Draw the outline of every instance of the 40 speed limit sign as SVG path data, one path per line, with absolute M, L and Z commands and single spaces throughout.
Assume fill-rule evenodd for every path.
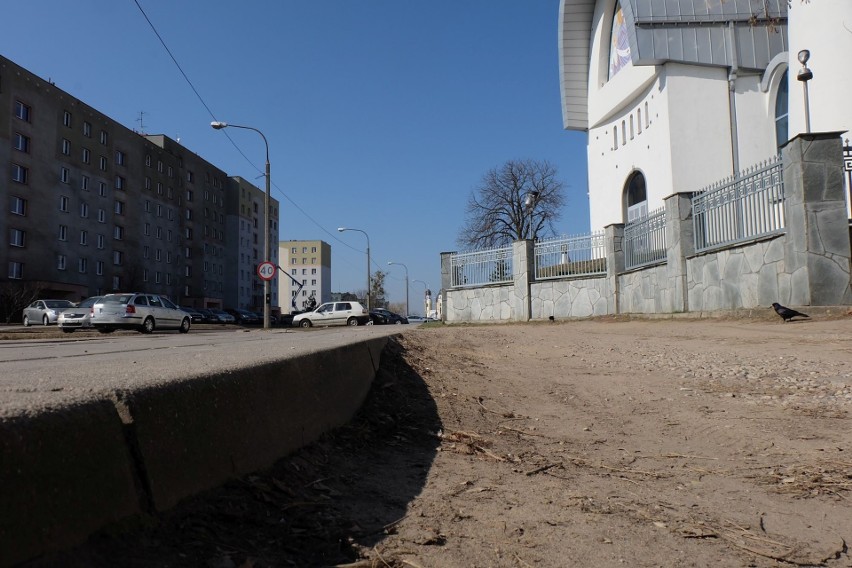
M 266 261 L 259 264 L 257 268 L 257 273 L 260 278 L 264 280 L 268 281 L 273 279 L 276 273 L 276 267 L 274 263 Z

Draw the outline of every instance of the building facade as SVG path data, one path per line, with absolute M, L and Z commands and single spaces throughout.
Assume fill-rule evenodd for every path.
M 564 128 L 588 132 L 588 161 L 591 228 L 595 231 L 613 223 L 625 223 L 662 206 L 664 198 L 672 193 L 697 191 L 723 178 L 733 176 L 777 154 L 780 147 L 804 129 L 803 84 L 795 79 L 801 66 L 796 57 L 800 49 L 810 49 L 814 78 L 810 85 L 812 131 L 839 131 L 850 127 L 850 110 L 838 100 L 849 92 L 852 82 L 843 69 L 841 46 L 852 47 L 852 34 L 843 29 L 843 22 L 852 22 L 852 3 L 838 0 L 811 3 L 781 0 L 716 0 L 708 1 L 676 0 L 664 3 L 651 0 L 561 0 L 559 38 L 560 72 Z
M 278 285 L 282 311 L 289 314 L 294 310 L 302 311 L 308 307 L 311 297 L 317 305 L 331 300 L 331 248 L 329 244 L 320 240 L 292 240 L 279 242 L 279 256 L 282 262 L 281 268 L 290 277 L 280 276 Z
M 230 179 L 231 188 L 226 193 L 226 231 L 228 235 L 225 296 L 226 306 L 263 312 L 263 283 L 258 277 L 256 272 L 258 264 L 263 262 L 264 242 L 263 230 L 265 192 L 238 175 Z M 271 262 L 278 264 L 278 247 L 273 243 L 277 243 L 279 201 L 270 198 L 270 224 L 269 231 Z M 278 311 L 279 299 L 279 275 L 270 282 L 271 304 L 273 311 Z
M 226 173 L 166 136 L 137 133 L 7 59 L 0 57 L 0 162 L 4 173 L 0 178 L 0 233 L 8 238 L 0 240 L 0 284 L 37 287 L 39 296 L 75 300 L 112 291 L 143 290 L 167 295 L 182 305 L 197 307 L 224 307 L 226 287 L 236 276 L 226 258 L 229 244 L 238 237 L 227 232 L 226 195 L 237 191 Z M 277 236 L 277 203 L 271 226 Z

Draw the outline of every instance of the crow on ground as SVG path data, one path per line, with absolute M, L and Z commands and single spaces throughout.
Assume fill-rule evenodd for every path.
M 782 318 L 785 323 L 791 320 L 795 317 L 799 316 L 800 317 L 809 318 L 808 315 L 797 311 L 790 308 L 785 307 L 776 302 L 772 304 L 772 306 L 776 313 Z

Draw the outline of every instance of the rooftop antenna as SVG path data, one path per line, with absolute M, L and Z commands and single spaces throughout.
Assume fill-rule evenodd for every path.
M 143 121 L 144 115 L 147 113 L 144 111 L 140 111 L 139 114 L 139 118 L 136 120 L 139 124 L 140 133 L 144 134 L 145 131 Z

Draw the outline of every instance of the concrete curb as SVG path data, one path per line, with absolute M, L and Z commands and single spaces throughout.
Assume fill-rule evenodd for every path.
M 167 510 L 186 497 L 219 485 L 228 479 L 270 466 L 277 460 L 351 420 L 365 400 L 389 337 L 373 337 L 360 342 L 270 363 L 169 383 L 161 387 L 117 393 L 115 400 L 100 400 L 58 410 L 0 421 L 0 565 L 9 566 L 52 550 L 61 550 L 81 541 L 111 522 L 140 513 Z

